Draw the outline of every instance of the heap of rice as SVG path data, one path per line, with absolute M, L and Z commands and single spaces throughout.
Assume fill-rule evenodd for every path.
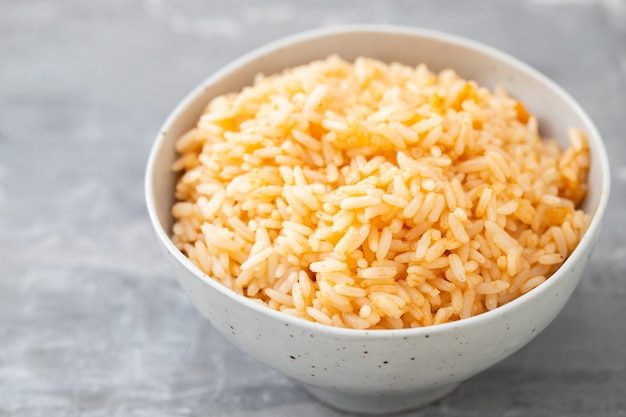
M 359 57 L 353 64 L 334 56 L 269 77 L 258 76 L 252 87 L 213 99 L 195 127 L 176 142 L 180 157 L 172 168 L 181 174 L 175 193 L 173 242 L 198 268 L 233 291 L 286 314 L 329 325 L 359 329 L 404 328 L 426 326 L 470 317 L 503 305 L 546 281 L 574 250 L 590 218 L 576 207 L 584 196 L 590 157 L 583 132 L 569 129 L 570 148 L 562 151 L 554 140 L 541 140 L 536 119 L 502 89 L 491 92 L 447 70 L 435 75 L 423 65 L 412 67 Z

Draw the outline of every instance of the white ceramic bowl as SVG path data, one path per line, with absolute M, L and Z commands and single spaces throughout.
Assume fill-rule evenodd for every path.
M 317 398 L 339 409 L 371 413 L 385 413 L 419 406 L 444 396 L 461 382 L 505 358 L 526 344 L 547 326 L 562 308 L 577 284 L 596 240 L 609 195 L 609 167 L 605 148 L 594 125 L 576 102 L 553 82 L 521 62 L 493 49 L 465 39 L 434 32 L 387 26 L 352 26 L 319 30 L 290 37 L 249 53 L 211 76 L 185 98 L 168 118 L 157 138 L 150 156 L 146 179 L 146 198 L 152 224 L 179 281 L 199 311 L 236 346 L 261 361 L 298 381 Z M 579 128 L 587 133 L 591 151 L 590 186 L 583 207 L 594 218 L 576 250 L 547 282 L 506 305 L 478 316 L 456 322 L 416 329 L 363 331 L 335 328 L 294 318 L 261 306 L 225 288 L 195 267 L 172 243 L 169 238 L 172 222 L 170 214 L 176 178 L 169 169 L 176 157 L 174 147 L 175 140 L 195 124 L 206 104 L 214 96 L 238 90 L 251 83 L 256 73 L 270 74 L 336 53 L 348 60 L 365 56 L 412 65 L 424 62 L 434 71 L 452 67 L 463 77 L 490 88 L 502 84 L 534 114 L 538 116 L 542 133 L 559 139 L 566 145 L 564 134 L 568 126 Z

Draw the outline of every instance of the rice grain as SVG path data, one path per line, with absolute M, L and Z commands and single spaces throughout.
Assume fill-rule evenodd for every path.
M 541 285 L 560 267 L 578 244 L 591 218 L 578 208 L 586 192 L 590 155 L 584 132 L 568 129 L 569 149 L 561 150 L 555 141 L 540 138 L 536 117 L 519 111 L 523 106 L 501 89 L 493 93 L 459 77 L 450 69 L 435 75 L 422 64 L 416 68 L 359 57 L 353 64 L 333 56 L 276 74 L 256 78 L 253 86 L 212 99 L 196 126 L 180 137 L 175 146 L 179 156 L 171 168 L 180 175 L 173 207 L 172 241 L 200 270 L 242 296 L 292 316 L 332 326 L 365 329 L 421 327 L 463 319 L 497 308 Z

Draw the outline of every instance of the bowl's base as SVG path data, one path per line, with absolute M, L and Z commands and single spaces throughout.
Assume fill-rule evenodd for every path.
M 339 410 L 362 414 L 385 414 L 408 410 L 420 407 L 441 399 L 451 393 L 460 383 L 456 382 L 451 384 L 445 385 L 432 389 L 400 394 L 359 394 L 347 393 L 306 384 L 301 384 L 312 396 L 324 403 Z

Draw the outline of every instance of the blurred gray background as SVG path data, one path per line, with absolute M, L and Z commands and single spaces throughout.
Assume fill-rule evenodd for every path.
M 221 66 L 249 50 L 286 35 L 308 29 L 344 23 L 391 23 L 439 30 L 466 36 L 503 50 L 529 63 L 568 90 L 590 114 L 607 142 L 612 164 L 612 198 L 599 244 L 575 295 L 554 323 L 526 348 L 489 370 L 467 381 L 447 399 L 404 416 L 626 416 L 626 227 L 625 223 L 626 183 L 625 13 L 623 1 L 547 0 L 505 1 L 317 0 L 303 1 L 79 0 L 0 0 L 0 416 L 134 416 L 343 416 L 314 401 L 288 379 L 239 352 L 202 320 L 177 284 L 156 244 L 143 203 L 143 173 L 151 143 L 165 117 L 189 90 Z

